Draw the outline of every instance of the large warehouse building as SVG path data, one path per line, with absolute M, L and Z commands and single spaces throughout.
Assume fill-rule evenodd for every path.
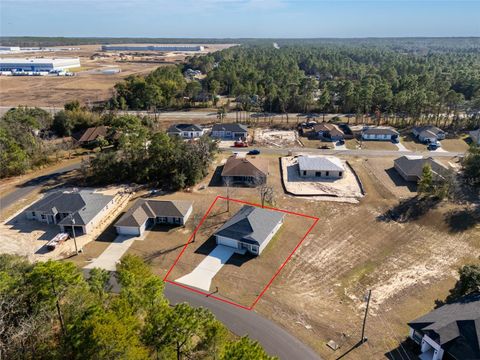
M 56 70 L 60 71 L 80 67 L 80 58 L 0 58 L 0 71 L 17 71 L 40 72 L 47 72 Z
M 136 46 L 132 45 L 102 45 L 102 50 L 105 51 L 162 51 L 169 52 L 167 51 L 178 52 L 203 51 L 204 47 L 203 46 L 191 45 L 192 46 L 186 45 L 153 45 L 149 46 L 141 45 Z

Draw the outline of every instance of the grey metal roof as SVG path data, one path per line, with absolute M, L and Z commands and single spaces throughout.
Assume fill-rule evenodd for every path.
M 416 319 L 408 324 L 411 327 L 426 334 L 435 341 L 442 346 L 443 349 L 458 360 L 465 360 L 480 359 L 480 294 L 475 294 L 463 298 L 456 302 L 444 305 L 421 317 Z
M 363 129 L 362 133 L 365 134 L 380 135 L 384 134 L 385 135 L 399 135 L 399 134 L 395 129 L 387 127 L 369 127 L 365 129 Z
M 73 217 L 75 220 L 76 225 L 86 225 L 115 197 L 94 192 L 91 190 L 82 190 L 80 191 L 73 191 L 69 192 L 65 191 L 59 191 L 47 196 L 30 206 L 26 211 L 36 211 L 54 215 L 57 213 L 67 213 L 74 214 Z M 64 218 L 57 224 L 64 225 L 71 224 L 71 218 Z
M 139 199 L 115 224 L 115 226 L 137 227 L 143 225 L 149 218 L 162 217 L 184 217 L 187 213 L 193 203 L 189 201 L 179 200 L 153 200 Z
M 246 126 L 246 125 L 241 124 L 237 123 L 226 123 L 224 124 L 217 124 L 213 125 L 212 130 L 213 131 L 222 131 L 241 132 L 247 132 L 248 130 Z
M 234 239 L 243 242 L 257 245 L 261 245 L 267 238 L 272 231 L 284 218 L 284 214 L 278 211 L 265 209 L 254 206 L 244 205 L 239 211 L 215 232 L 215 235 L 218 235 Z
M 429 125 L 425 126 L 415 127 L 414 129 L 418 134 L 422 135 L 422 133 L 425 133 L 425 135 L 432 135 L 436 136 L 439 134 L 444 133 L 444 131 L 437 127 L 432 125 Z
M 345 170 L 341 160 L 335 157 L 327 156 L 298 156 L 298 162 L 300 171 L 343 171 Z
M 434 178 L 439 179 L 445 179 L 448 175 L 449 169 L 443 165 L 432 158 L 424 158 L 421 156 L 410 156 L 406 155 L 396 159 L 394 161 L 395 166 L 399 167 L 407 176 L 414 176 L 420 179 L 422 175 L 424 166 L 428 164 L 431 167 Z
M 171 126 L 170 126 L 168 130 L 166 131 L 169 133 L 179 133 L 183 131 L 202 131 L 202 128 L 199 126 L 195 124 L 176 124 Z

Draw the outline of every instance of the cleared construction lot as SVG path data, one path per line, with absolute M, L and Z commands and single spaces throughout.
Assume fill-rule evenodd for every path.
M 408 335 L 406 323 L 432 309 L 437 299 L 444 299 L 455 282 L 456 269 L 461 265 L 477 259 L 480 254 L 480 230 L 477 226 L 460 231 L 454 223 L 463 217 L 451 217 L 461 207 L 443 202 L 435 205 L 419 216 L 402 222 L 392 221 L 385 217 L 386 212 L 398 206 L 400 195 L 408 199 L 415 194 L 415 188 L 396 184 L 388 170 L 393 167 L 393 158 L 365 159 L 350 157 L 346 158 L 362 182 L 366 194 L 357 204 L 320 201 L 286 194 L 282 187 L 279 157 L 261 155 L 269 160 L 270 174 L 267 181 L 275 190 L 275 207 L 319 217 L 319 222 L 255 307 L 256 311 L 279 323 L 314 348 L 325 359 L 337 359 L 359 341 L 366 289 L 372 289 L 371 316 L 368 320 L 366 331 L 368 342 L 350 352 L 345 359 L 381 359 L 393 351 L 391 358 L 401 358 L 399 344 Z M 194 211 L 185 227 L 156 227 L 140 241 L 134 241 L 128 252 L 141 256 L 148 261 L 159 276 L 165 276 L 198 222 L 217 195 L 226 196 L 226 188 L 219 186 L 208 186 L 215 170 L 229 154 L 225 153 L 218 157 L 208 176 L 190 192 L 179 192 L 157 197 L 161 199 L 193 200 Z M 213 290 L 217 285 L 226 297 L 236 291 L 248 301 L 251 297 L 239 293 L 247 287 L 235 285 L 252 283 L 251 290 L 255 290 L 256 278 L 274 272 L 278 267 L 274 261 L 260 265 L 261 259 L 247 262 L 237 271 L 234 265 L 222 268 L 218 274 L 226 279 L 214 279 Z M 111 242 L 99 240 L 85 245 L 85 253 L 70 260 L 83 267 L 99 256 Z M 229 196 L 251 202 L 259 203 L 259 190 L 252 188 L 231 188 Z M 273 257 L 287 250 L 281 242 L 272 242 Z M 342 347 L 334 352 L 324 344 L 332 339 Z M 200 260 L 203 256 L 192 251 L 191 258 Z M 204 243 L 199 239 L 194 244 L 193 250 Z M 139 192 L 132 200 L 147 195 Z M 103 232 L 110 234 L 111 226 Z

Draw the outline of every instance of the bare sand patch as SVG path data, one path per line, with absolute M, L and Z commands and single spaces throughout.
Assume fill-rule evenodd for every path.
M 357 203 L 359 198 L 363 197 L 361 185 L 353 170 L 345 160 L 342 160 L 345 170 L 344 175 L 341 179 L 313 178 L 304 178 L 300 176 L 298 168 L 298 157 L 283 157 L 281 160 L 281 168 L 283 181 L 286 191 L 292 195 L 301 196 L 313 196 L 317 200 L 327 200 L 351 202 Z
M 298 138 L 298 133 L 294 130 L 278 130 L 257 128 L 254 132 L 254 137 L 256 144 L 266 146 L 282 147 L 289 146 L 302 146 L 302 144 Z

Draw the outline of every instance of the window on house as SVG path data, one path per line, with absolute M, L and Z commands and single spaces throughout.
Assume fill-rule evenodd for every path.
M 326 175 L 328 178 L 329 174 L 329 171 L 326 171 Z
M 315 176 L 320 177 L 321 176 L 321 172 L 315 172 Z
M 341 171 L 340 170 L 339 175 L 341 178 L 343 173 Z
M 303 171 L 303 175 L 306 176 L 307 175 L 307 171 Z
M 33 216 L 37 215 L 35 213 L 35 211 L 32 211 L 31 215 L 32 213 L 32 217 Z

